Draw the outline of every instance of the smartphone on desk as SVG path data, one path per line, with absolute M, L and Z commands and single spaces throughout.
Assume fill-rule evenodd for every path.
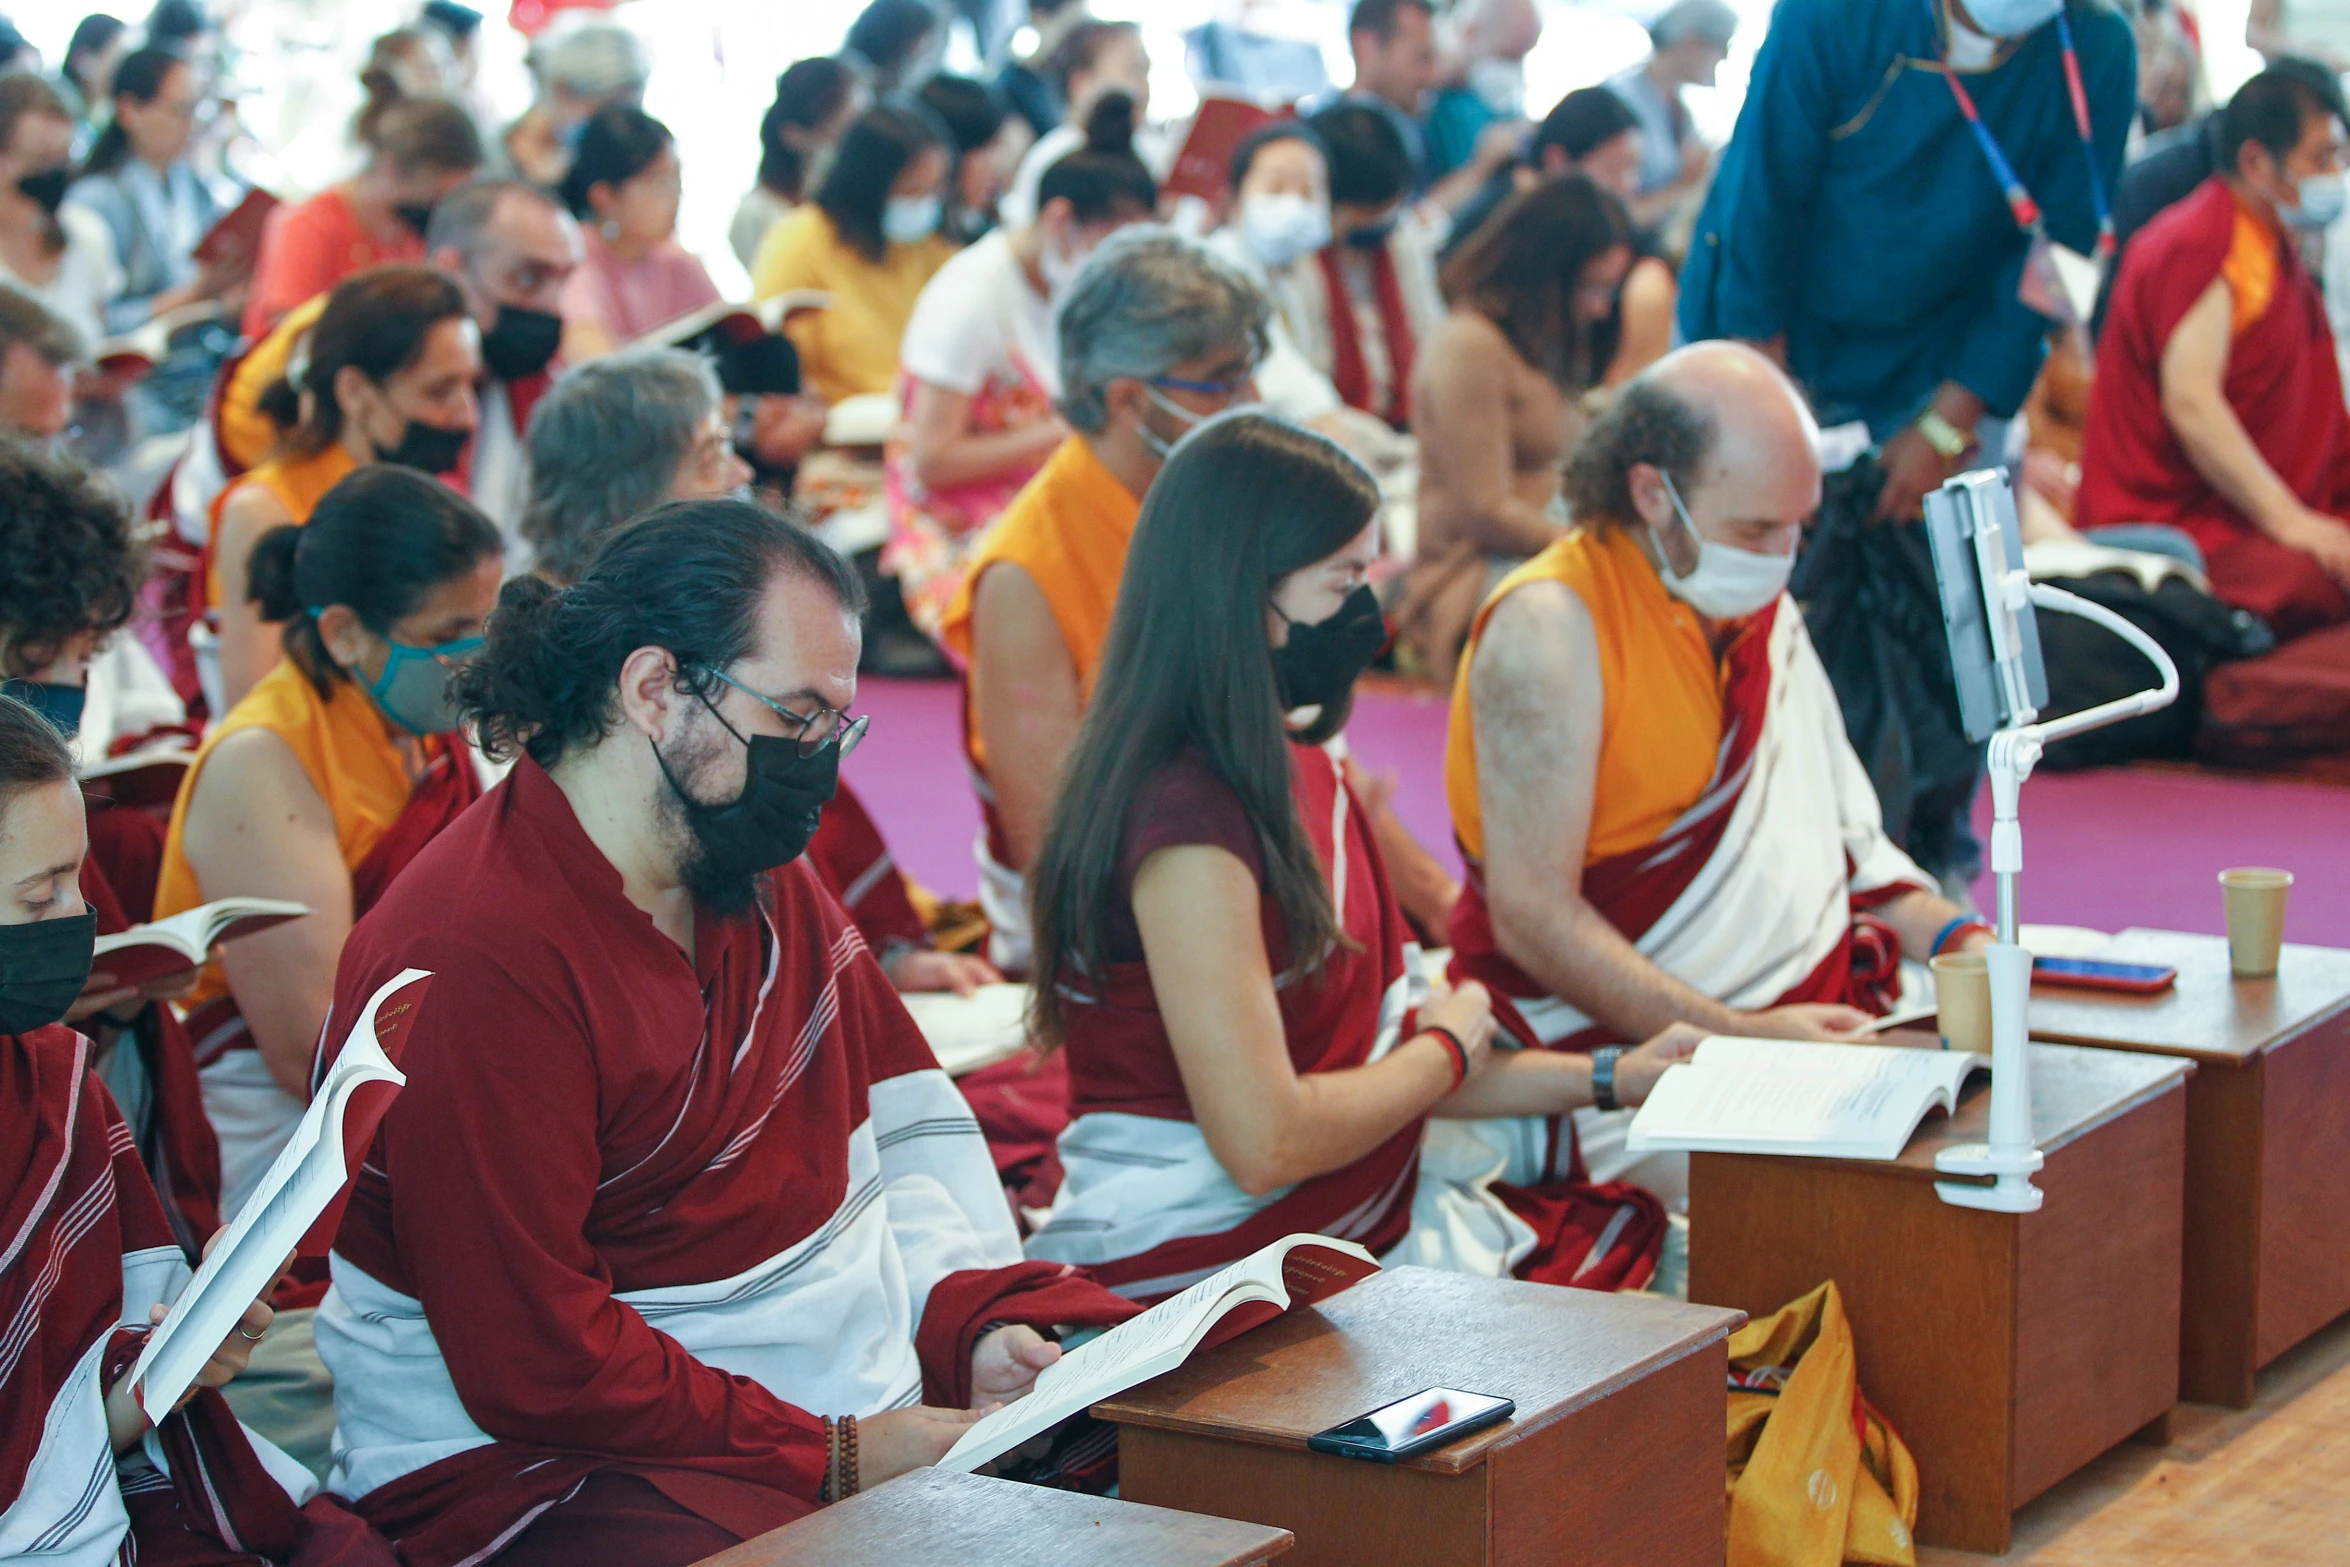
M 2176 983 L 2176 970 L 2165 966 L 2082 959 L 2041 957 L 2034 959 L 2033 983 L 2061 987 L 2114 991 L 2127 994 L 2152 995 L 2168 990 Z
M 1386 1463 L 1396 1462 L 1434 1449 L 1472 1431 L 1510 1417 L 1514 1412 L 1514 1400 L 1444 1388 L 1430 1388 L 1309 1437 L 1310 1450 Z

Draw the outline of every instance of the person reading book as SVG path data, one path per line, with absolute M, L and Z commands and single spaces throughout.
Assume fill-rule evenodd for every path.
M 1069 1269 L 1024 1261 L 981 1135 L 853 927 L 801 858 L 842 759 L 866 727 L 853 717 L 861 592 L 847 563 L 786 519 L 739 501 L 667 504 L 619 532 L 568 588 L 527 576 L 505 586 L 484 653 L 457 682 L 464 719 L 514 771 L 413 863 L 350 936 L 336 978 L 339 1017 L 409 966 L 432 972 L 432 996 L 394 1062 L 407 1076 L 360 1174 L 336 1241 L 318 1341 L 335 1378 L 339 1433 L 334 1484 L 413 1561 L 688 1563 L 946 1453 L 982 1404 L 1015 1398 L 1059 1355 L 1038 1326 L 1122 1321 L 1131 1308 Z
M 0 1365 L 0 1529 L 0 1556 L 84 1563 L 136 1560 L 242 1562 L 383 1560 L 356 1552 L 365 1532 L 330 1502 L 311 1500 L 317 1485 L 298 1465 L 238 1425 L 215 1391 L 239 1372 L 273 1325 L 269 1306 L 253 1301 L 198 1374 L 194 1396 L 152 1426 L 127 1385 L 144 1340 L 191 1276 L 174 1225 L 140 1161 L 127 1124 L 94 1065 L 92 1042 L 61 1022 L 86 981 L 96 921 L 77 884 L 86 848 L 83 804 L 64 739 L 33 708 L 0 694 L 0 1227 L 13 1241 L 0 1257 L 0 1319 L 10 1323 L 9 1351 Z
M 1817 428 L 1796 387 L 1758 351 L 1712 342 L 1677 351 L 1630 382 L 1570 455 L 1565 488 L 1576 527 L 1501 582 L 1479 612 L 1456 681 L 1446 759 L 1447 797 L 1470 877 L 1453 919 L 1454 977 L 1490 986 L 1502 1028 L 1518 1040 L 1588 1052 L 1682 1021 L 1716 1033 L 1849 1041 L 1894 998 L 1898 960 L 1985 945 L 1989 930 L 1934 890 L 1934 881 L 1891 842 L 1798 609 L 1783 591 L 1799 535 L 1822 494 Z M 1578 1116 L 1585 1156 L 1596 1174 L 1624 1174 L 1622 1117 Z M 1672 1193 L 1682 1179 L 1672 1162 L 1643 1164 L 1636 1178 Z
M 1029 1254 L 1085 1266 L 1122 1294 L 1156 1299 L 1291 1232 L 1321 1232 L 1397 1261 L 1606 1287 L 1645 1283 L 1664 1230 L 1662 1210 L 1641 1192 L 1589 1188 L 1548 1125 L 1595 1096 L 1589 1059 L 1545 1050 L 1494 1050 L 1491 1004 L 1482 983 L 1431 996 L 1365 812 L 1326 744 L 1346 723 L 1355 680 L 1389 635 L 1365 576 L 1377 555 L 1378 489 L 1364 470 L 1330 441 L 1253 412 L 1211 419 L 1178 445 L 1140 511 L 1101 668 L 1035 869 L 1036 1033 L 1068 1054 L 1073 1119 L 1059 1142 L 1066 1180 Z M 1617 1064 L 1613 1091 L 1632 1104 L 1696 1038 L 1668 1030 Z

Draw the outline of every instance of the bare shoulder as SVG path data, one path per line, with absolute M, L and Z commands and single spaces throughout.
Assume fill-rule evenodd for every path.
M 226 734 L 212 746 L 193 786 L 188 813 L 190 830 L 202 822 L 326 813 L 325 801 L 285 738 L 264 727 L 248 727 Z
M 1448 312 L 1433 335 L 1427 351 L 1433 363 L 1464 372 L 1490 372 L 1516 360 L 1517 355 L 1500 327 L 1479 310 L 1456 307 Z
M 1516 703 L 1528 693 L 1556 692 L 1585 679 L 1597 679 L 1597 642 L 1594 621 L 1582 598 L 1563 582 L 1540 579 L 1515 588 L 1493 605 L 1471 665 L 1471 697 L 1479 703 Z
M 234 536 L 248 545 L 269 529 L 293 521 L 291 514 L 277 495 L 258 482 L 240 482 L 227 496 L 222 505 L 221 520 L 221 536 L 224 543 Z
M 972 593 L 972 638 L 975 655 L 991 654 L 1028 660 L 1054 656 L 1073 664 L 1073 655 L 1041 585 L 1032 573 L 1014 561 L 1000 560 L 986 564 Z

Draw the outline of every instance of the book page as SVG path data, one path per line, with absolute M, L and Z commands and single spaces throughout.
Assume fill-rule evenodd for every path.
M 111 974 L 119 985 L 136 985 L 205 963 L 212 947 L 222 940 L 246 936 L 312 912 L 307 905 L 287 900 L 231 897 L 101 938 L 94 943 L 93 971 Z
M 1180 1365 L 1223 1316 L 1237 1307 L 1260 1301 L 1281 1310 L 1292 1304 L 1281 1282 L 1286 1260 L 1294 1248 L 1330 1249 L 1366 1265 L 1362 1273 L 1378 1270 L 1376 1260 L 1356 1244 L 1314 1235 L 1293 1235 L 1243 1258 L 1074 1350 L 1040 1374 L 1031 1392 L 974 1424 L 940 1462 L 940 1467 L 967 1473 L 1101 1401 Z
M 169 1414 L 251 1303 L 266 1292 L 318 1219 L 343 1192 L 380 1119 L 382 1105 L 405 1079 L 386 1057 L 376 1038 L 378 1014 L 396 992 L 429 979 L 427 972 L 409 968 L 376 991 L 324 1083 L 241 1212 L 219 1238 L 160 1326 L 151 1334 L 132 1373 L 133 1392 L 153 1422 Z M 371 1116 L 345 1121 L 352 1099 L 371 1087 L 380 1090 Z
M 1877 1157 L 1895 1156 L 1929 1105 L 1939 1098 L 1952 1101 L 1968 1070 L 1982 1060 L 1972 1053 L 1721 1037 L 1705 1040 L 1690 1063 L 1667 1070 L 1634 1121 L 1627 1143 L 1633 1147 L 1733 1143 L 1763 1145 L 1788 1151 L 1857 1152 L 1862 1145 L 1891 1147 Z
M 900 998 L 944 1070 L 955 1078 L 1019 1054 L 1029 1046 L 1026 1016 L 1031 987 L 1016 983 L 983 984 L 971 997 L 959 996 L 950 992 L 901 994 Z

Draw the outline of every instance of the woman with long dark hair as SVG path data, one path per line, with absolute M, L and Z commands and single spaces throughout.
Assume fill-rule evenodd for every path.
M 1566 174 L 1513 196 L 1445 263 L 1441 276 L 1450 312 L 1424 345 L 1413 381 L 1411 427 L 1420 445 L 1417 558 L 1396 604 L 1401 650 L 1416 671 L 1449 681 L 1478 606 L 1500 577 L 1562 535 L 1566 522 L 1555 513 L 1561 459 L 1583 420 L 1576 401 L 1602 380 L 1616 351 L 1622 283 L 1634 259 L 1628 215 L 1621 201 L 1581 174 Z
M 1310 1229 L 1439 1267 L 1609 1284 L 1644 1282 L 1664 1225 L 1654 1198 L 1558 1181 L 1547 1121 L 1593 1098 L 1586 1057 L 1495 1048 L 1489 997 L 1476 983 L 1431 998 L 1369 824 L 1327 743 L 1346 722 L 1354 681 L 1388 635 L 1365 577 L 1377 553 L 1378 489 L 1362 468 L 1326 439 L 1246 411 L 1207 421 L 1179 444 L 1142 505 L 1100 674 L 1031 880 L 1038 1034 L 1068 1053 L 1073 1119 L 1060 1144 L 1066 1180 L 1031 1255 L 1085 1265 L 1122 1294 L 1158 1296 L 1283 1234 Z M 1676 1031 L 1629 1053 L 1618 1067 L 1619 1094 L 1634 1103 L 1694 1039 Z M 1635 1209 L 1603 1266 L 1587 1267 L 1592 1238 L 1622 1206 Z M 1491 1189 L 1497 1179 L 1533 1189 L 1524 1218 Z
M 851 123 L 812 202 L 793 212 L 768 233 L 752 271 L 755 294 L 762 299 L 793 290 L 817 290 L 833 296 L 829 308 L 797 314 L 785 327 L 798 350 L 807 386 L 827 402 L 889 390 L 896 375 L 900 343 L 918 295 L 955 249 L 940 231 L 953 144 L 949 132 L 919 100 L 895 99 L 868 110 Z

